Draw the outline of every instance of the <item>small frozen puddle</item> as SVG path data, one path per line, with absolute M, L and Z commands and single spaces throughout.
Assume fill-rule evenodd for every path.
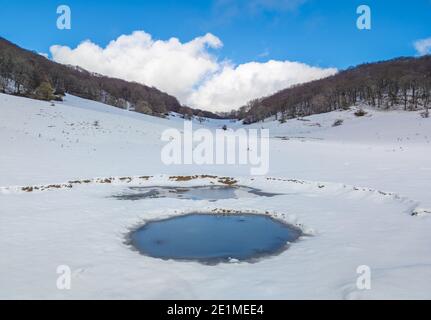
M 191 214 L 164 220 L 150 222 L 130 233 L 130 243 L 141 253 L 155 258 L 185 260 L 194 260 L 211 264 L 230 261 L 231 259 L 244 260 L 249 260 L 275 254 L 287 249 L 289 243 L 295 241 L 301 235 L 301 231 L 267 216 L 247 214 L 239 215 Z
M 271 197 L 279 195 L 275 193 L 267 193 L 258 189 L 242 186 L 209 186 L 187 187 L 168 187 L 155 186 L 151 187 L 132 187 L 128 188 L 128 191 L 121 194 L 115 195 L 112 197 L 121 200 L 131 200 L 133 201 L 145 199 L 164 198 L 169 198 L 193 200 L 205 200 L 214 201 L 226 199 L 234 199 L 246 197 L 257 197 L 255 196 Z

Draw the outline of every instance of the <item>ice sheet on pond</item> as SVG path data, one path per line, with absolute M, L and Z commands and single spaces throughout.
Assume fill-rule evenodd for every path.
M 281 194 L 265 192 L 261 190 L 249 187 L 241 186 L 227 186 L 214 185 L 210 186 L 186 187 L 171 187 L 161 186 L 139 187 L 130 187 L 121 193 L 113 195 L 113 198 L 120 200 L 129 200 L 133 201 L 146 199 L 165 198 L 170 198 L 190 200 L 203 200 L 214 201 L 228 199 L 248 198 L 257 197 L 273 197 Z

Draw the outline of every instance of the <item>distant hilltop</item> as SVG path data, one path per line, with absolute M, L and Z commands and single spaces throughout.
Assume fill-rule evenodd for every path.
M 91 100 L 97 101 L 117 107 L 151 115 L 162 116 L 169 112 L 175 112 L 180 113 L 187 117 L 195 116 L 211 118 L 220 118 L 220 116 L 210 112 L 181 105 L 176 98 L 153 87 L 146 86 L 135 82 L 130 82 L 90 72 L 78 66 L 63 65 L 52 61 L 37 53 L 23 49 L 5 39 L 0 37 L 0 92 L 43 100 L 61 100 L 63 95 L 67 93 Z
M 346 70 L 329 77 L 288 88 L 266 97 L 252 101 L 235 113 L 236 118 L 244 119 L 244 123 L 254 123 L 273 116 L 283 122 L 287 119 L 349 108 L 350 106 L 363 104 L 380 109 L 393 109 L 416 110 L 425 109 L 427 114 L 430 103 L 431 87 L 431 55 L 418 58 L 406 57 L 380 62 L 363 64 Z

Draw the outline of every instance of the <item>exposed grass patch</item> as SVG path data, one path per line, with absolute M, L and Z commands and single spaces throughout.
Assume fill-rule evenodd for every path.
M 362 109 L 357 110 L 354 114 L 356 117 L 362 117 L 368 114 L 367 113 L 367 112 Z
M 232 178 L 228 177 L 223 177 L 219 178 L 218 182 L 223 184 L 231 186 L 232 185 L 236 184 L 238 181 Z

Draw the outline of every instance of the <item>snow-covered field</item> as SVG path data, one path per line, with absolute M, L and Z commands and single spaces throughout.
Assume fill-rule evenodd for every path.
M 431 119 L 424 119 L 416 112 L 367 110 L 366 117 L 355 117 L 353 109 L 291 120 L 284 124 L 269 120 L 250 127 L 270 129 L 270 169 L 267 177 L 250 177 L 248 166 L 222 166 L 164 165 L 159 157 L 164 143 L 159 138 L 166 128 L 183 128 L 183 120 L 178 117 L 162 119 L 126 111 L 71 96 L 51 107 L 50 103 L 0 94 L 0 298 L 54 298 L 58 299 L 79 298 L 169 298 L 283 299 L 308 298 L 349 299 L 372 298 L 431 298 L 431 147 Z M 165 261 L 142 256 L 125 244 L 126 234 L 131 228 L 146 221 L 203 210 L 210 211 L 223 209 L 268 214 L 302 228 L 306 235 L 281 254 L 253 263 L 232 263 L 210 266 L 192 262 Z M 254 197 L 220 200 L 216 202 L 172 199 L 157 199 L 137 201 L 121 201 L 110 197 L 132 185 L 161 185 L 184 186 L 222 184 L 224 180 L 216 177 L 172 178 L 180 175 L 210 175 L 235 178 L 237 184 L 283 194 L 275 197 Z M 72 290 L 59 290 L 56 286 L 58 265 L 69 265 L 72 271 Z M 360 290 L 356 287 L 357 269 L 361 264 L 371 267 L 371 290 Z M 201 124 L 212 129 L 223 126 L 238 128 L 240 124 L 227 121 L 211 121 Z M 331 127 L 336 119 L 344 120 L 341 126 Z M 21 187 L 34 187 L 30 193 Z

